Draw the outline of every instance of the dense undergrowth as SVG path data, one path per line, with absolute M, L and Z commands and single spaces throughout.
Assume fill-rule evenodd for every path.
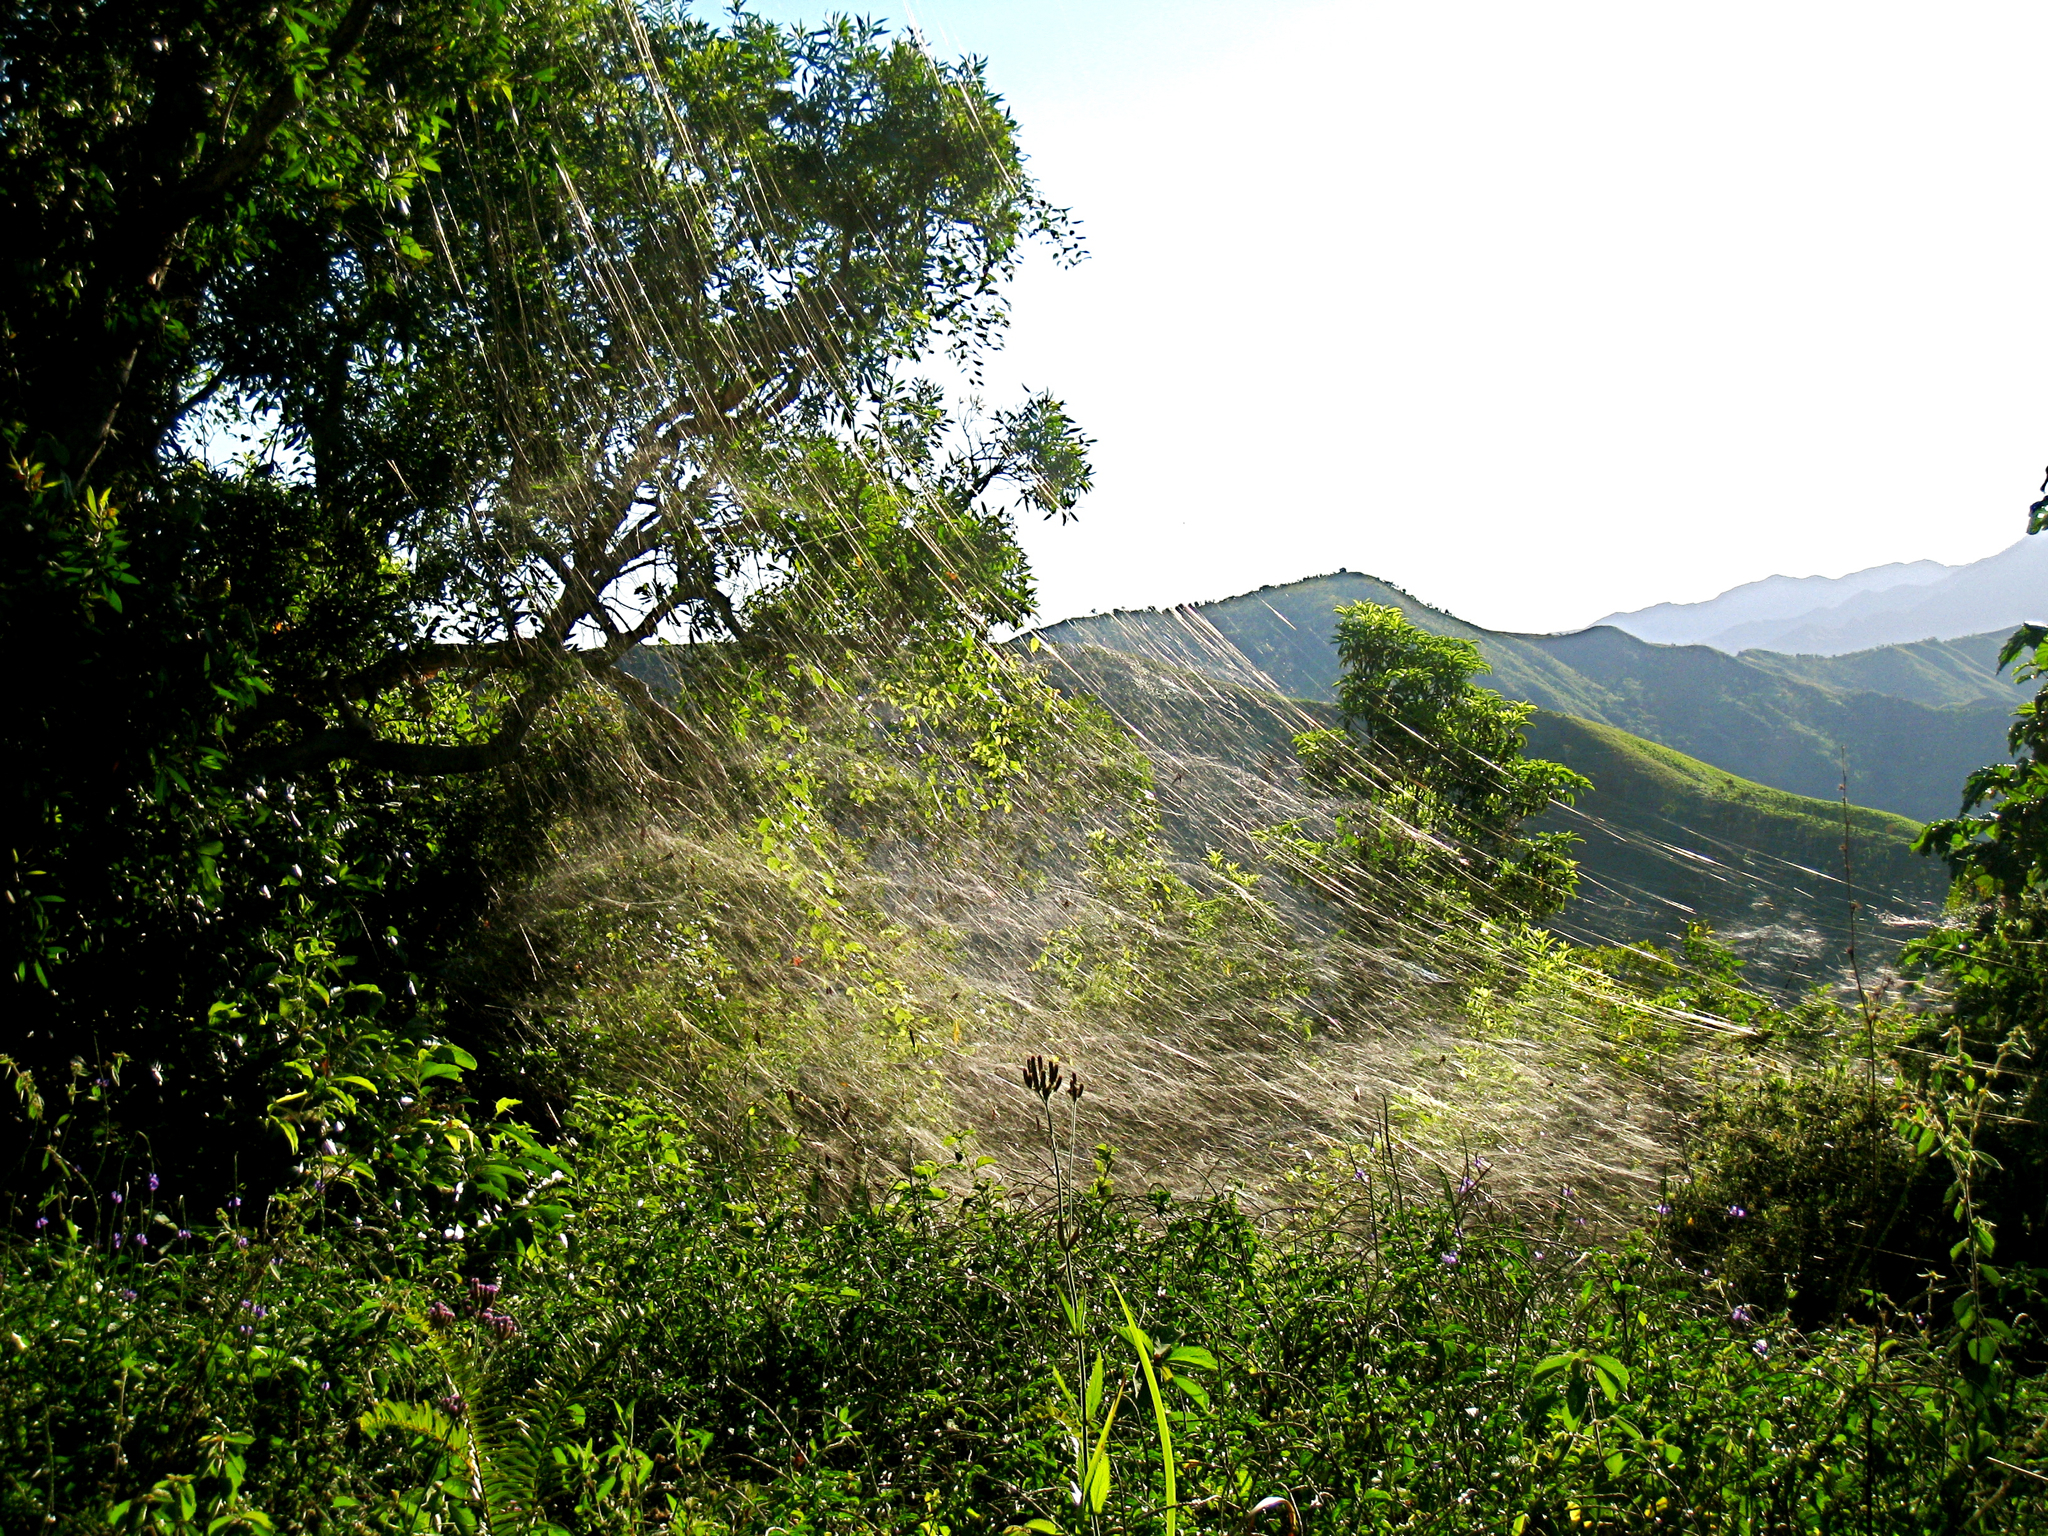
M 869 1204 L 829 1213 L 807 1192 L 803 1164 L 767 1152 L 745 1168 L 709 1161 L 644 1105 L 591 1103 L 575 1124 L 576 1172 L 527 1240 L 452 1241 L 396 1208 L 293 1199 L 180 1244 L 171 1192 L 135 1186 L 93 1241 L 46 1238 L 16 1251 L 4 1300 L 8 1529 L 302 1529 L 843 1530 L 1160 1529 L 1170 1464 L 1180 1529 L 1458 1530 L 2031 1530 L 2048 1510 L 2035 1480 L 1984 1455 L 2043 1408 L 2039 1382 L 2005 1370 L 1976 1388 L 1955 1370 L 1937 1321 L 1902 1309 L 1803 1333 L 1659 1256 L 1655 1235 L 1595 1244 L 1567 1201 L 1542 1214 L 1496 1207 L 1481 1169 L 1419 1201 L 1386 1160 L 1333 1156 L 1297 1178 L 1286 1214 L 1081 1188 L 1058 1223 L 985 1182 L 944 1185 L 921 1165 Z M 161 1258 L 112 1241 L 116 1225 L 156 1232 Z M 1084 1498 L 1074 1500 L 1076 1430 L 1090 1447 Z

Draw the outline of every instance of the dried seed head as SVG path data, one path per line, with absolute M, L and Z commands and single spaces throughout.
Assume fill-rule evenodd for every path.
M 1056 1061 L 1049 1061 L 1043 1057 L 1034 1054 L 1025 1060 L 1022 1076 L 1025 1086 L 1045 1103 L 1060 1086 L 1063 1070 Z

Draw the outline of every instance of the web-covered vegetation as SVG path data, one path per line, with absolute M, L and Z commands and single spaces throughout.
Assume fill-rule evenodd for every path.
M 1031 243 L 1079 254 L 980 72 L 864 22 L 795 29 L 610 3 L 351 4 L 17 9 L 4 37 L 6 563 L 0 622 L 27 672 L 5 724 L 8 1274 L 0 1304 L 0 1519 L 7 1529 L 1439 1530 L 2027 1529 L 2043 1512 L 2037 1346 L 2025 1317 L 2038 1204 L 2024 977 L 2035 838 L 2021 814 L 1940 829 L 1976 900 L 1922 955 L 1956 977 L 1952 1014 L 1890 995 L 1764 997 L 1714 937 L 1593 949 L 1542 928 L 1572 896 L 1568 841 L 1526 826 L 1580 783 L 1522 750 L 1526 711 L 1476 686 L 1477 653 L 1363 605 L 1338 621 L 1347 680 L 1334 713 L 1139 657 L 1000 637 L 1033 608 L 1014 518 L 1069 515 L 1089 485 L 1088 441 L 1055 397 L 953 403 L 918 367 L 944 353 L 970 377 L 1001 332 L 1004 281 Z

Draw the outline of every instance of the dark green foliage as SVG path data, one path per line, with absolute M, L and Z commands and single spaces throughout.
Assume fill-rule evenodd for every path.
M 98 1243 L 40 1241 L 16 1253 L 0 1295 L 0 1494 L 12 1529 L 97 1530 L 110 1507 L 129 1528 L 175 1530 L 263 1515 L 278 1529 L 405 1528 L 424 1518 L 520 1529 L 538 1517 L 571 1529 L 1005 1529 L 1035 1518 L 1077 1529 L 1055 1379 L 1068 1334 L 1057 1293 L 1068 1262 L 1049 1222 L 927 1164 L 907 1170 L 887 1200 L 832 1216 L 810 1207 L 771 1155 L 740 1177 L 708 1167 L 654 1116 L 616 1105 L 582 1125 L 581 1175 L 560 1197 L 565 1244 L 425 1239 L 395 1210 L 327 1238 L 235 1228 L 148 1262 Z M 1159 1352 L 1183 1344 L 1214 1356 L 1213 1370 L 1159 1369 L 1176 1451 L 1182 1530 L 1237 1533 L 1262 1500 L 1287 1499 L 1323 1529 L 1562 1532 L 1578 1521 L 1620 1531 L 1861 1531 L 1872 1507 L 1892 1530 L 2029 1530 L 2044 1514 L 2038 1492 L 1989 1463 L 1950 1459 L 1976 1416 L 1943 1385 L 1938 1349 L 1914 1328 L 1800 1335 L 1742 1312 L 1641 1252 L 1586 1249 L 1567 1222 L 1529 1229 L 1488 1206 L 1480 1180 L 1427 1205 L 1400 1205 L 1385 1165 L 1336 1161 L 1299 1188 L 1311 1216 L 1273 1231 L 1232 1205 L 1083 1199 L 1073 1254 L 1086 1334 L 1114 1346 L 1119 1289 Z M 1114 1355 L 1103 1395 L 1125 1394 L 1109 1440 L 1108 1528 L 1157 1528 L 1157 1450 L 1145 1382 Z M 2038 1386 L 2011 1380 L 1997 1415 L 2032 1412 Z
M 1897 1312 L 1925 1312 L 1950 1290 L 1948 1250 L 1957 1235 L 1943 1195 L 1950 1181 L 1947 1168 L 1918 1157 L 1895 1131 L 1896 1095 L 1855 1067 L 1841 1066 L 1791 1080 L 1773 1076 L 1717 1095 L 1702 1112 L 1686 1163 L 1688 1178 L 1669 1190 L 1666 1229 L 1673 1252 L 1722 1281 L 1728 1295 L 1763 1312 L 1788 1308 L 1802 1326 L 1819 1328 L 1860 1307 L 1865 1290 L 1883 1294 Z
M 948 424 L 932 389 L 892 383 L 889 368 L 935 344 L 969 359 L 1002 325 L 1000 282 L 1030 239 L 1064 229 L 1022 174 L 1011 126 L 977 74 L 860 22 L 789 31 L 740 15 L 719 24 L 568 0 L 518 8 L 431 0 L 396 15 L 365 0 L 259 12 L 194 0 L 132 7 L 17 7 L 0 26 L 7 250 L 0 260 L 0 644 L 36 658 L 0 731 L 4 1049 L 51 1096 L 80 1068 L 121 1088 L 92 1102 L 112 1158 L 150 1140 L 194 1178 L 275 1180 L 296 1161 L 260 1125 L 285 1064 L 361 1016 L 415 1044 L 455 1028 L 475 1048 L 496 1045 L 497 1000 L 451 984 L 485 907 L 525 875 L 564 806 L 590 812 L 589 773 L 563 767 L 587 683 L 635 694 L 613 665 L 648 635 L 719 636 L 777 663 L 792 649 L 953 643 L 1029 606 L 1029 580 L 994 488 L 1063 516 L 1087 484 L 1086 440 L 1048 397 L 999 414 L 949 458 L 931 447 Z M 306 952 L 347 968 L 346 1003 L 317 1002 L 283 1028 L 270 993 Z M 49 1175 L 32 1126 L 0 1115 L 0 1170 L 32 1207 Z M 884 449 L 917 472 L 853 486 L 850 466 Z M 233 429 L 255 445 L 229 460 L 219 435 Z
M 1907 948 L 1908 959 L 1940 982 L 1953 999 L 1945 1033 L 1924 1041 L 1938 1053 L 1919 1064 L 1916 1076 L 1962 1094 L 1995 1093 L 1996 1111 L 1972 1113 L 1966 1136 L 1973 1153 L 1968 1199 L 2000 1233 L 2000 1263 L 2040 1263 L 2048 1250 L 2048 1099 L 2038 1069 L 2043 1014 L 2048 1002 L 2048 689 L 2017 708 L 2007 741 L 2013 761 L 1981 767 L 1966 783 L 1961 815 L 1928 825 L 1915 847 L 1942 860 L 1955 878 L 1948 911 L 1939 927 Z M 2014 680 L 2027 684 L 2048 677 L 2048 629 L 2030 624 L 2011 635 L 1997 658 L 2000 669 L 2021 658 Z M 2039 526 L 2043 512 L 2037 503 L 2030 531 Z

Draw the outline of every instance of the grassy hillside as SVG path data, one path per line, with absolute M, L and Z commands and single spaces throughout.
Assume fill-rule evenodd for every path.
M 1082 618 L 1047 627 L 1044 637 L 1118 648 L 1298 697 L 1331 700 L 1338 669 L 1330 615 L 1339 605 L 1366 600 L 1399 606 L 1418 627 L 1475 641 L 1493 667 L 1490 686 L 1545 709 L 1613 726 L 1781 790 L 1824 800 L 1838 795 L 1845 755 L 1854 800 L 1921 821 L 1953 813 L 1966 774 L 2002 754 L 2011 695 L 1993 684 L 1975 641 L 1913 647 L 1907 657 L 1778 658 L 1768 663 L 1696 646 L 1654 646 L 1610 627 L 1563 635 L 1516 635 L 1480 629 L 1362 573 L 1339 572 L 1212 603 Z M 1894 676 L 1912 695 L 1877 690 Z
M 1842 805 L 1774 790 L 1613 727 L 1540 710 L 1527 731 L 1529 754 L 1565 763 L 1594 781 L 1595 789 L 1570 810 L 1554 811 L 1538 825 L 1580 836 L 1581 896 L 1557 925 L 1576 936 L 1607 940 L 1675 933 L 1694 917 L 1706 920 L 1747 955 L 1773 985 L 1796 987 L 1833 976 L 1844 960 L 1851 895 L 1865 907 L 1857 936 L 1867 958 L 1887 957 L 1938 908 L 1947 884 L 1942 867 L 1909 851 L 1918 825 L 1888 812 L 1850 807 L 1854 839 L 1848 871 L 1844 871 Z
M 1785 677 L 1836 689 L 1875 691 L 1936 707 L 1963 704 L 1986 699 L 1997 701 L 2009 708 L 2033 690 L 2014 681 L 2010 669 L 2001 674 L 1996 667 L 1997 656 L 2010 631 L 2002 629 L 1952 640 L 1930 640 L 1888 646 L 1838 656 L 1794 655 L 1751 649 L 1740 654 L 1743 661 Z
M 1849 892 L 1843 881 L 1841 806 L 1772 789 L 1611 726 L 1541 710 L 1526 733 L 1531 755 L 1565 763 L 1594 781 L 1594 791 L 1540 824 L 1580 836 L 1581 895 L 1555 926 L 1592 941 L 1672 938 L 1695 919 L 1710 923 L 1749 957 L 1758 981 L 1794 990 L 1835 977 L 1845 953 Z M 1292 784 L 1293 735 L 1336 720 L 1333 708 L 1127 653 L 1074 645 L 1046 648 L 1049 675 L 1062 690 L 1097 698 L 1152 756 L 1164 821 L 1191 860 L 1216 846 L 1236 857 L 1253 857 L 1250 828 L 1316 809 Z M 1870 910 L 1862 934 L 1873 957 L 1885 956 L 1938 906 L 1946 885 L 1940 868 L 1908 851 L 1916 824 L 1882 811 L 1854 807 L 1852 869 L 1858 897 Z

